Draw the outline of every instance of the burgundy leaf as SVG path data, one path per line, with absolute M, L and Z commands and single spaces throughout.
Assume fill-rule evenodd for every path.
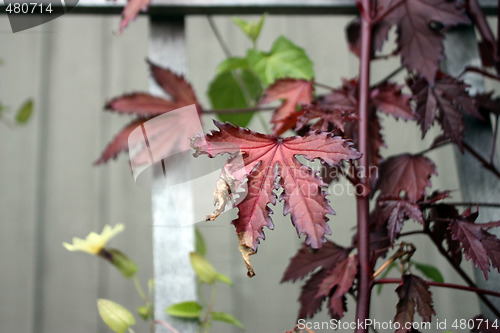
M 302 115 L 298 119 L 296 127 L 297 131 L 303 128 L 308 123 L 313 120 L 318 119 L 309 129 L 330 132 L 337 128 L 342 132 L 346 131 L 344 125 L 347 120 L 353 120 L 354 116 L 350 113 L 337 108 L 329 108 L 316 103 L 312 103 L 314 104 L 302 105 Z
M 378 200 L 377 220 L 377 224 L 387 223 L 387 229 L 391 244 L 392 244 L 399 235 L 404 221 L 410 218 L 422 224 L 424 223 L 421 208 L 414 202 L 399 198 L 382 198 Z
M 404 328 L 406 323 L 410 323 L 413 322 L 416 307 L 419 314 L 425 322 L 430 322 L 431 316 L 435 314 L 432 303 L 432 296 L 428 286 L 425 281 L 418 277 L 410 274 L 411 275 L 404 275 L 402 282 L 396 290 L 399 298 L 397 306 L 397 312 L 394 318 L 394 322 L 398 322 L 401 328 L 395 332 L 398 333 L 402 333 L 410 331 Z
M 479 118 L 481 117 L 478 111 L 476 103 L 474 99 L 470 97 L 467 91 L 468 86 L 462 82 L 444 74 L 439 73 L 434 86 L 429 85 L 425 80 L 421 78 L 410 83 L 417 102 L 417 112 L 419 116 L 418 121 L 422 131 L 423 138 L 432 124 L 436 118 L 438 120 L 445 134 L 461 148 L 464 129 L 462 110 Z
M 99 158 L 99 159 L 94 162 L 94 165 L 98 165 L 107 162 L 108 160 L 116 158 L 119 153 L 124 151 L 128 151 L 129 147 L 128 139 L 130 134 L 133 130 L 149 119 L 138 119 L 128 124 L 118 133 L 115 137 L 108 145 L 104 151 Z
M 312 318 L 317 312 L 321 310 L 321 306 L 326 297 L 316 297 L 321 282 L 326 276 L 328 272 L 324 269 L 323 269 L 312 275 L 302 287 L 301 289 L 301 293 L 299 297 L 300 307 L 298 315 L 298 318 Z
M 439 201 L 443 200 L 450 197 L 450 191 L 448 190 L 444 191 L 434 191 L 431 195 L 426 198 L 426 202 L 429 203 L 435 203 Z
M 409 1 L 404 1 L 387 15 L 380 24 L 384 26 L 396 25 L 398 34 L 398 44 L 402 58 L 403 64 L 407 67 L 410 72 L 416 70 L 432 84 L 435 79 L 435 75 L 438 70 L 439 60 L 443 59 L 443 45 L 442 47 L 443 32 L 446 28 L 460 24 L 468 24 L 469 20 L 463 8 L 458 8 L 455 1 L 443 0 L 413 0 Z M 391 7 L 402 0 L 384 0 L 377 2 L 384 8 L 378 12 L 382 12 Z
M 281 106 L 274 111 L 271 122 L 274 124 L 274 135 L 282 135 L 285 131 L 294 127 L 297 119 L 300 114 L 297 110 L 297 104 L 308 104 L 312 102 L 314 88 L 313 81 L 309 81 L 301 79 L 280 79 L 266 89 L 261 103 L 265 104 L 274 101 L 283 99 L 284 100 Z
M 453 239 L 461 242 L 465 257 L 468 260 L 472 259 L 474 265 L 482 270 L 486 280 L 487 279 L 491 260 L 492 267 L 500 271 L 500 240 L 494 235 L 486 231 L 491 228 L 500 226 L 500 221 L 492 222 L 483 224 L 465 220 L 457 219 L 450 224 L 449 228 L 451 231 Z
M 139 116 L 150 117 L 158 115 L 179 108 L 178 104 L 160 97 L 157 97 L 147 93 L 133 93 L 127 94 L 115 98 L 108 102 L 105 107 L 110 110 L 125 114 L 134 114 Z
M 324 268 L 329 269 L 346 258 L 349 252 L 348 250 L 328 240 L 327 240 L 319 250 L 313 250 L 304 244 L 294 257 L 291 258 L 288 266 L 282 278 L 281 282 L 292 281 L 303 278 L 314 271 L 319 268 Z
M 435 222 L 430 229 L 430 235 L 434 241 L 443 246 L 449 257 L 455 265 L 460 265 L 462 258 L 462 254 L 460 246 L 460 242 L 452 238 L 451 232 L 448 228 L 449 223 L 439 222 Z M 439 204 L 431 208 L 430 215 L 430 219 L 454 219 L 459 217 L 459 213 L 453 206 L 445 204 Z
M 260 238 L 264 238 L 263 227 L 274 228 L 270 216 L 271 210 L 267 204 L 275 204 L 276 198 L 273 190 L 283 186 L 283 191 L 279 199 L 284 201 L 284 215 L 290 213 L 292 221 L 299 234 L 306 234 L 306 244 L 319 249 L 324 241 L 324 235 L 330 233 L 326 215 L 334 212 L 329 205 L 324 191 L 325 183 L 309 168 L 302 164 L 295 158 L 298 154 L 311 161 L 317 158 L 332 166 L 346 160 L 359 158 L 360 154 L 352 148 L 348 142 L 338 137 L 333 136 L 327 133 L 310 133 L 303 137 L 290 137 L 283 139 L 235 127 L 228 123 L 224 124 L 215 122 L 219 130 L 206 136 L 206 141 L 195 140 L 192 145 L 196 150 L 195 157 L 202 153 L 212 157 L 219 154 L 228 153 L 233 154 L 243 153 L 244 173 L 248 179 L 248 194 L 237 206 L 239 210 L 238 218 L 233 221 L 241 245 L 251 249 L 255 252 Z M 279 176 L 279 184 L 275 182 Z
M 380 169 L 379 180 L 376 189 L 381 189 L 381 194 L 394 197 L 401 197 L 404 190 L 404 197 L 416 202 L 423 198 L 425 194 L 425 187 L 431 187 L 430 178 L 433 173 L 437 175 L 434 163 L 429 159 L 422 155 L 417 155 L 404 154 L 393 156 L 382 163 Z
M 125 28 L 131 21 L 135 19 L 140 10 L 145 11 L 147 8 L 151 0 L 128 0 L 126 5 L 123 10 L 121 16 L 120 26 L 119 27 L 118 34 L 121 34 Z
M 410 96 L 401 92 L 402 86 L 392 83 L 386 82 L 373 89 L 371 93 L 371 102 L 380 110 L 387 114 L 395 117 L 396 119 L 401 118 L 405 120 L 416 119 L 416 114 L 412 110 L 410 106 Z
M 330 296 L 329 310 L 333 317 L 343 317 L 344 311 L 345 311 L 343 299 L 346 293 L 349 291 L 353 284 L 356 275 L 358 271 L 358 259 L 356 255 L 350 255 L 329 272 L 319 286 L 316 296 L 321 298 L 326 296 Z
M 199 103 L 197 99 L 191 84 L 186 81 L 183 77 L 166 68 L 156 65 L 150 61 L 147 61 L 150 67 L 151 73 L 156 83 L 168 94 L 172 97 L 172 99 L 180 105 L 179 107 L 188 105 L 195 104 L 199 107 Z

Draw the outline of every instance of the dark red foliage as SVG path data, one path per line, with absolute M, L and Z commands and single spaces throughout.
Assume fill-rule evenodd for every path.
M 451 232 L 448 228 L 449 223 L 438 222 L 434 222 L 429 231 L 433 240 L 439 244 L 442 245 L 452 262 L 457 266 L 461 263 L 462 257 L 462 252 L 460 246 L 460 242 L 452 238 Z M 450 218 L 458 218 L 459 214 L 455 207 L 444 204 L 440 204 L 432 207 L 430 211 L 430 220 L 440 220 Z
M 426 187 L 431 187 L 430 178 L 432 174 L 437 174 L 434 163 L 429 159 L 422 155 L 401 154 L 390 158 L 383 162 L 380 167 L 379 180 L 376 189 L 380 190 L 382 195 L 386 196 L 406 198 L 414 202 L 421 200 L 424 196 Z
M 414 94 L 417 105 L 417 113 L 419 117 L 418 121 L 421 128 L 423 138 L 436 119 L 437 119 L 447 137 L 458 145 L 462 150 L 462 143 L 464 128 L 462 110 L 479 118 L 481 117 L 478 111 L 474 98 L 470 97 L 467 91 L 468 86 L 462 82 L 443 73 L 438 74 L 435 84 L 430 86 L 424 78 L 414 79 L 410 79 L 409 83 Z
M 241 244 L 255 251 L 260 238 L 264 238 L 263 227 L 274 228 L 270 215 L 271 211 L 267 204 L 275 204 L 276 198 L 274 190 L 282 187 L 283 191 L 279 199 L 284 201 L 284 216 L 290 213 L 292 221 L 299 235 L 306 234 L 306 243 L 314 248 L 321 248 L 325 234 L 330 234 L 326 214 L 333 214 L 324 191 L 326 184 L 309 168 L 299 162 L 295 156 L 300 155 L 311 161 L 317 158 L 332 166 L 337 165 L 345 160 L 356 159 L 361 156 L 347 141 L 327 133 L 311 133 L 302 137 L 290 137 L 283 139 L 235 127 L 228 123 L 224 124 L 215 122 L 219 129 L 206 136 L 206 140 L 195 140 L 192 145 L 196 150 L 196 156 L 203 153 L 211 157 L 221 154 L 228 153 L 233 155 L 243 153 L 244 174 L 248 179 L 248 194 L 237 206 L 239 210 L 238 218 L 233 221 Z M 275 180 L 279 177 L 279 183 Z
M 421 209 L 417 203 L 397 197 L 395 198 L 380 198 L 378 201 L 378 206 L 375 212 L 376 214 L 377 224 L 386 224 L 391 245 L 397 237 L 398 237 L 404 222 L 410 218 L 422 224 L 424 223 Z
M 381 9 L 378 13 L 383 13 L 390 8 L 394 8 L 379 24 L 377 39 L 385 39 L 388 32 L 388 26 L 397 25 L 398 41 L 399 51 L 401 55 L 403 63 L 410 72 L 414 70 L 418 71 L 430 84 L 434 83 L 435 77 L 438 70 L 439 62 L 443 57 L 443 45 L 442 47 L 443 32 L 448 28 L 460 24 L 467 24 L 470 22 L 463 8 L 459 8 L 455 1 L 443 0 L 413 0 L 409 1 L 393 0 L 383 0 L 377 2 Z
M 135 121 L 126 126 L 123 130 L 116 135 L 95 163 L 97 165 L 105 162 L 116 157 L 121 152 L 128 151 L 129 147 L 129 135 L 136 127 L 159 115 L 190 105 L 195 104 L 200 115 L 201 113 L 201 107 L 190 84 L 181 76 L 168 69 L 163 68 L 148 61 L 153 79 L 172 99 L 154 96 L 148 93 L 135 93 L 127 94 L 114 98 L 106 104 L 106 109 L 122 114 L 132 114 L 138 116 Z M 168 155 L 168 151 L 175 148 L 176 140 L 163 140 L 167 134 L 173 130 L 179 130 L 179 126 L 173 122 L 166 124 L 171 127 L 155 128 L 156 134 L 150 137 L 154 136 L 156 140 L 162 141 L 161 149 L 165 150 L 160 155 Z M 182 126 L 194 126 L 197 124 L 182 124 Z M 143 142 L 130 142 L 130 144 L 139 144 Z
M 404 275 L 401 283 L 396 290 L 399 300 L 397 304 L 397 311 L 393 321 L 400 324 L 401 329 L 395 331 L 398 333 L 402 333 L 410 331 L 404 328 L 406 323 L 410 323 L 414 321 L 415 308 L 425 322 L 430 322 L 431 316 L 435 314 L 433 307 L 432 296 L 428 286 L 425 281 L 414 275 L 410 274 L 408 275 Z
M 261 102 L 263 104 L 278 100 L 283 100 L 283 104 L 274 111 L 271 122 L 274 124 L 273 134 L 278 135 L 283 134 L 286 130 L 294 128 L 298 118 L 302 112 L 297 111 L 297 106 L 303 104 L 308 104 L 312 102 L 314 88 L 313 81 L 309 81 L 300 79 L 282 79 L 276 81 L 274 84 L 267 88 Z
M 296 281 L 297 279 L 301 279 L 319 268 L 328 268 L 332 267 L 337 263 L 347 257 L 349 250 L 337 245 L 331 241 L 327 240 L 320 249 L 314 250 L 304 244 L 294 257 L 291 258 L 288 266 L 283 275 L 281 282 Z
M 358 271 L 358 259 L 356 255 L 351 255 L 345 259 L 329 272 L 320 284 L 317 293 L 315 297 L 330 297 L 329 306 L 329 312 L 332 317 L 343 317 L 345 309 L 345 295 L 351 288 Z
M 486 279 L 488 278 L 488 274 L 490 267 L 490 261 L 492 267 L 500 271 L 500 240 L 494 235 L 486 231 L 491 228 L 500 226 L 500 221 L 485 223 L 473 223 L 477 217 L 478 213 L 470 213 L 470 208 L 458 218 L 452 221 L 449 226 L 453 240 L 460 241 L 465 258 L 468 260 L 472 259 L 474 265 L 482 270 Z

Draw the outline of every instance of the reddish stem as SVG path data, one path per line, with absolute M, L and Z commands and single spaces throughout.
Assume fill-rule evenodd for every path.
M 429 281 L 426 281 L 426 284 L 432 286 L 456 289 L 474 292 L 478 294 L 487 295 L 491 295 L 496 297 L 500 297 L 500 292 L 497 292 L 479 288 L 475 287 L 466 286 L 449 283 L 445 283 Z M 388 284 L 401 283 L 401 279 L 387 278 L 383 279 L 375 280 L 373 284 Z
M 461 76 L 467 72 L 472 72 L 477 73 L 494 80 L 500 81 L 500 76 L 493 74 L 483 69 L 471 66 L 467 66 L 459 76 Z
M 357 195 L 358 254 L 360 265 L 360 270 L 358 286 L 356 318 L 358 320 L 363 321 L 369 317 L 370 303 L 373 269 L 370 259 L 369 211 L 369 198 L 368 194 L 369 184 L 369 108 L 370 86 L 370 65 L 372 37 L 372 23 L 370 17 L 361 15 L 361 44 L 359 88 L 359 116 L 360 116 L 358 129 L 359 149 L 362 154 L 359 164 L 362 171 L 359 181 L 364 187 L 363 193 Z M 366 14 L 371 12 L 371 0 L 361 0 L 362 11 Z M 366 329 L 357 326 L 355 333 L 366 333 Z
M 490 171 L 498 178 L 500 178 L 500 171 L 493 165 L 484 158 L 473 148 L 467 143 L 464 141 L 462 141 L 463 146 L 465 150 L 466 150 L 480 162 L 483 166 L 485 168 Z

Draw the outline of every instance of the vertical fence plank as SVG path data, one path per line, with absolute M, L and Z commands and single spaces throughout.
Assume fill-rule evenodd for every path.
M 183 301 L 196 300 L 196 279 L 191 267 L 189 259 L 189 252 L 194 251 L 194 231 L 192 221 L 194 223 L 192 195 L 190 190 L 173 193 L 163 186 L 164 182 L 168 183 L 180 177 L 184 178 L 189 169 L 182 167 L 188 157 L 184 156 L 174 160 L 164 160 L 166 173 L 164 178 L 162 172 L 155 173 L 154 186 L 152 197 L 153 221 L 153 245 L 155 284 L 155 318 L 167 321 L 180 332 L 189 333 L 197 331 L 197 324 L 193 321 L 183 320 L 166 315 L 165 308 L 172 304 Z M 150 59 L 155 63 L 171 69 L 178 73 L 186 73 L 186 65 L 184 17 L 165 21 L 151 19 Z M 184 209 L 180 210 L 175 207 L 173 201 L 174 196 L 184 202 Z M 154 93 L 161 93 L 156 85 L 152 82 L 150 90 Z M 157 332 L 168 332 L 167 328 L 157 325 Z

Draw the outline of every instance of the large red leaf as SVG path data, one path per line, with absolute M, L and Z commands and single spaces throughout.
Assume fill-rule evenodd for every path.
M 376 188 L 381 190 L 381 194 L 394 197 L 404 197 L 416 202 L 423 198 L 425 194 L 425 188 L 431 186 L 430 179 L 432 174 L 437 174 L 435 164 L 429 159 L 422 155 L 417 155 L 403 154 L 389 158 L 381 164 L 379 178 Z
M 355 255 L 351 255 L 340 263 L 332 270 L 328 273 L 319 286 L 316 296 L 322 298 L 331 295 L 330 297 L 329 310 L 332 317 L 343 317 L 344 312 L 345 310 L 343 298 L 352 286 L 356 275 L 358 271 L 358 257 Z
M 329 269 L 339 262 L 346 258 L 349 252 L 348 249 L 339 246 L 332 242 L 327 240 L 319 250 L 313 250 L 304 244 L 304 246 L 299 250 L 295 256 L 291 258 L 288 266 L 283 275 L 281 282 L 294 281 L 301 279 L 319 268 L 324 268 Z
M 144 11 L 146 10 L 151 0 L 128 0 L 127 4 L 123 10 L 121 16 L 120 26 L 119 27 L 118 34 L 121 34 L 125 28 L 131 21 L 135 19 L 138 14 L 141 10 Z
M 119 96 L 106 103 L 106 109 L 120 113 L 127 114 L 132 114 L 147 117 L 152 117 L 179 108 L 179 104 L 161 97 L 154 96 L 148 93 L 133 93 Z
M 403 63 L 410 71 L 417 70 L 428 82 L 433 83 L 438 70 L 439 62 L 443 57 L 443 49 L 442 42 L 443 36 L 442 31 L 447 28 L 455 25 L 470 23 L 463 8 L 458 8 L 455 1 L 445 0 L 409 0 L 405 1 L 397 0 L 384 0 L 378 2 L 382 9 L 378 12 L 383 12 L 387 9 L 393 7 L 396 3 L 401 3 L 384 18 L 380 24 L 382 26 L 396 25 L 398 34 L 398 44 Z M 381 36 L 377 38 L 384 38 L 387 34 L 387 30 L 383 28 L 380 31 Z
M 487 279 L 491 260 L 491 266 L 499 271 L 500 271 L 500 240 L 494 235 L 486 231 L 491 228 L 500 226 L 500 221 L 485 223 L 475 223 L 469 219 L 457 219 L 450 224 L 449 228 L 452 234 L 452 238 L 461 242 L 465 257 L 468 260 L 472 259 L 474 265 L 482 270 L 486 280 Z
M 401 92 L 402 86 L 389 82 L 380 84 L 380 85 L 371 90 L 371 102 L 380 110 L 387 114 L 395 117 L 396 119 L 401 118 L 405 120 L 416 119 L 416 115 L 411 108 L 410 103 L 411 97 L 408 95 Z
M 220 154 L 227 153 L 234 154 L 243 153 L 244 172 L 248 179 L 247 184 L 248 192 L 245 198 L 237 206 L 239 210 L 238 218 L 233 221 L 241 244 L 255 252 L 260 238 L 264 238 L 263 227 L 274 228 L 270 216 L 271 211 L 267 204 L 274 204 L 276 200 L 276 195 L 273 190 L 282 187 L 283 191 L 280 197 L 284 202 L 284 215 L 290 213 L 292 221 L 299 235 L 306 234 L 306 243 L 314 248 L 320 248 L 324 240 L 324 235 L 330 233 L 330 229 L 326 223 L 327 219 L 326 214 L 334 213 L 328 204 L 324 190 L 326 184 L 309 168 L 299 162 L 295 156 L 300 155 L 311 161 L 317 158 L 330 165 L 336 165 L 345 160 L 360 158 L 360 153 L 350 147 L 350 143 L 338 137 L 325 133 L 310 133 L 303 137 L 291 137 L 283 139 L 235 127 L 228 123 L 224 124 L 215 122 L 219 130 L 206 136 L 206 140 L 195 140 L 192 145 L 196 150 L 196 156 L 202 153 L 207 154 L 211 157 Z M 279 177 L 279 184 L 275 181 Z
M 124 151 L 128 151 L 129 147 L 128 142 L 128 138 L 131 133 L 139 126 L 149 119 L 138 119 L 125 126 L 115 137 L 108 145 L 104 151 L 99 158 L 99 159 L 94 162 L 94 165 L 99 165 L 99 164 L 107 162 L 108 160 L 116 158 L 119 153 Z
M 432 303 L 432 296 L 428 286 L 425 281 L 418 277 L 410 274 L 411 275 L 404 275 L 402 282 L 396 289 L 399 299 L 397 306 L 397 312 L 394 318 L 394 322 L 398 322 L 401 328 L 395 332 L 398 333 L 402 333 L 410 331 L 405 329 L 405 324 L 413 322 L 416 307 L 419 314 L 425 322 L 430 322 L 431 316 L 435 314 Z
M 321 281 L 326 277 L 327 273 L 326 269 L 322 269 L 311 276 L 307 281 L 301 288 L 301 293 L 299 297 L 300 307 L 298 315 L 298 318 L 312 318 L 316 312 L 321 311 L 321 306 L 326 297 L 316 297 Z
M 387 229 L 391 244 L 392 244 L 399 235 L 404 221 L 410 218 L 420 223 L 424 223 L 421 209 L 415 202 L 399 198 L 382 198 L 378 200 L 378 208 L 376 211 L 377 224 L 383 224 L 387 223 Z
M 312 102 L 314 88 L 313 81 L 309 81 L 301 79 L 282 79 L 277 81 L 265 90 L 261 103 L 263 104 L 282 99 L 284 100 L 281 106 L 274 111 L 271 122 L 274 124 L 274 135 L 282 135 L 285 131 L 294 127 L 297 119 L 300 114 L 297 110 L 297 105 L 304 104 L 308 104 Z
M 107 109 L 123 114 L 133 114 L 139 117 L 117 135 L 102 154 L 95 164 L 105 163 L 122 151 L 128 151 L 130 145 L 143 144 L 143 142 L 129 140 L 129 136 L 137 126 L 148 123 L 147 136 L 154 155 L 164 157 L 169 156 L 172 151 L 178 151 L 180 146 L 185 146 L 185 142 L 180 145 L 175 135 L 184 139 L 185 135 L 199 133 L 201 108 L 199 103 L 190 84 L 181 76 L 168 69 L 163 68 L 148 61 L 152 75 L 159 86 L 169 95 L 171 99 L 154 96 L 148 93 L 137 93 L 127 94 L 114 98 L 105 105 Z M 179 114 L 169 120 L 165 118 L 161 121 L 155 121 L 153 118 L 182 108 L 192 104 L 196 105 L 197 117 L 193 117 L 191 113 Z M 149 156 L 151 152 L 145 148 L 138 152 L 132 162 L 136 164 L 151 163 Z
M 434 122 L 437 119 L 447 137 L 456 143 L 461 149 L 463 134 L 465 127 L 463 121 L 462 110 L 481 119 L 475 100 L 468 94 L 467 90 L 468 86 L 462 82 L 440 72 L 434 85 L 430 85 L 422 78 L 410 82 L 417 104 L 417 113 L 419 117 L 418 121 L 421 128 L 423 137 Z

